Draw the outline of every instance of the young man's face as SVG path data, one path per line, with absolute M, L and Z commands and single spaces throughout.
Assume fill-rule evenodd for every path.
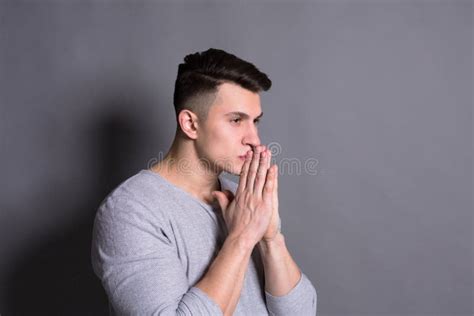
M 225 171 L 235 175 L 239 175 L 245 159 L 242 157 L 247 151 L 260 144 L 258 132 L 258 121 L 262 114 L 259 94 L 243 88 L 235 84 L 229 83 L 223 83 L 218 88 L 217 96 L 214 103 L 209 109 L 207 119 L 204 123 L 200 125 L 199 135 L 196 143 L 200 158 L 211 164 L 213 171 Z

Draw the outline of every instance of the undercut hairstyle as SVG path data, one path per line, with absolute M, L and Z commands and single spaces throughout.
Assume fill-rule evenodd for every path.
M 272 83 L 265 73 L 261 72 L 256 66 L 231 54 L 219 49 L 210 48 L 206 51 L 193 53 L 188 55 L 184 58 L 184 63 L 179 64 L 173 99 L 176 117 L 177 121 L 180 112 L 184 109 L 188 109 L 197 115 L 200 120 L 205 121 L 210 107 L 214 102 L 217 95 L 218 87 L 221 83 L 228 82 L 236 84 L 255 93 L 269 90 Z

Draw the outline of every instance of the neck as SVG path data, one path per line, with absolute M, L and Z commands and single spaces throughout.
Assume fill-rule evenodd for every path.
M 182 139 L 176 136 L 171 147 L 165 157 L 151 168 L 151 171 L 156 172 L 165 179 L 171 183 L 187 192 L 205 203 L 211 205 L 215 204 L 214 198 L 211 195 L 212 191 L 221 190 L 218 178 L 220 172 L 217 172 L 205 164 L 199 158 L 194 148 L 192 140 Z

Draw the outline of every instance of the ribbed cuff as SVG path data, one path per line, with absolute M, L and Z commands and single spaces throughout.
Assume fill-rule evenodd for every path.
M 265 291 L 267 307 L 271 315 L 308 315 L 315 316 L 316 314 L 317 296 L 316 291 L 311 282 L 304 273 L 301 273 L 301 277 L 299 281 L 290 292 L 283 296 L 274 296 Z
M 202 312 L 207 315 L 218 316 L 223 316 L 223 313 L 219 305 L 212 299 L 203 291 L 197 287 L 193 287 L 186 293 L 198 298 L 203 304 L 204 309 Z

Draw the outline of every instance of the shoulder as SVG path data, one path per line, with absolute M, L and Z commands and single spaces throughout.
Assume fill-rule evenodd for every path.
M 142 170 L 125 180 L 112 190 L 101 202 L 98 211 L 99 216 L 118 214 L 116 213 L 123 211 L 129 214 L 137 214 L 159 216 L 163 215 L 162 210 L 166 209 L 165 205 L 170 198 L 169 188 L 150 172 L 147 170 Z

